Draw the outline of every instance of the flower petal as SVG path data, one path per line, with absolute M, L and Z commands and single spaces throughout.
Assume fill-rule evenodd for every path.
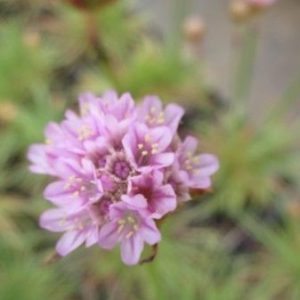
M 143 225 L 140 229 L 140 234 L 144 241 L 149 244 L 152 245 L 156 244 L 157 243 L 161 240 L 161 236 L 160 232 L 156 226 L 154 221 L 151 219 L 146 219 L 148 220 L 144 221 Z
M 156 213 L 161 217 L 167 213 L 174 210 L 176 207 L 177 202 L 176 201 L 176 196 L 174 190 L 170 184 L 161 187 L 157 190 L 155 192 L 153 196 L 153 198 L 155 198 L 154 204 L 155 210 Z
M 181 119 L 184 114 L 184 112 L 183 108 L 177 105 L 173 104 L 169 104 L 166 108 L 165 113 L 165 125 L 166 125 L 171 129 L 172 133 L 175 133 L 178 128 L 179 123 Z
M 56 250 L 59 255 L 64 256 L 65 256 L 76 249 L 77 248 L 84 242 L 84 234 L 80 232 L 76 231 L 68 231 L 60 238 L 56 245 Z
M 134 196 L 123 195 L 121 198 L 122 200 L 123 201 L 133 207 L 138 208 L 146 208 L 147 206 L 147 202 L 146 198 L 142 195 L 140 194 L 138 194 Z
M 98 242 L 101 247 L 105 249 L 111 249 L 117 244 L 118 240 L 117 228 L 118 228 L 116 223 L 115 222 L 111 222 L 102 226 L 99 233 L 99 240 Z
M 219 162 L 216 156 L 209 154 L 203 154 L 199 155 L 199 175 L 202 176 L 210 176 L 214 174 L 219 168 Z
M 122 240 L 121 247 L 121 256 L 124 263 L 128 265 L 132 265 L 137 264 L 140 258 L 142 250 L 143 250 L 143 241 L 139 234 L 135 234 L 130 238 L 126 238 Z
M 148 169 L 151 167 L 153 168 L 151 169 L 156 169 L 165 167 L 169 166 L 174 162 L 175 156 L 173 153 L 169 152 L 168 153 L 164 153 L 156 154 L 152 156 L 150 162 L 150 166 L 147 166 L 144 168 Z
M 70 228 L 70 224 L 66 219 L 66 214 L 64 210 L 60 209 L 50 209 L 46 211 L 40 216 L 39 224 L 40 226 L 41 227 L 50 231 L 57 232 L 61 232 L 66 230 Z

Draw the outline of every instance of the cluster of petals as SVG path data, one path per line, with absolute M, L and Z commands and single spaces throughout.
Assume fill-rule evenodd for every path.
M 111 249 L 119 244 L 121 248 L 121 255 L 123 262 L 129 265 L 138 263 L 145 243 L 152 246 L 160 242 L 161 236 L 157 221 L 176 209 L 179 203 L 191 199 L 190 190 L 198 189 L 205 190 L 211 188 L 211 176 L 218 170 L 218 159 L 212 154 L 197 154 L 197 139 L 188 135 L 182 142 L 177 133 L 179 124 L 184 113 L 183 109 L 175 104 L 169 104 L 165 108 L 156 96 L 148 96 L 137 106 L 128 92 L 120 96 L 111 90 L 99 97 L 87 92 L 79 97 L 79 114 L 68 110 L 65 114 L 65 119 L 60 123 L 49 122 L 45 130 L 46 141 L 42 144 L 35 144 L 30 147 L 28 157 L 31 163 L 30 168 L 32 172 L 49 175 L 55 179 L 44 190 L 44 197 L 53 204 L 53 208 L 47 210 L 40 216 L 40 227 L 53 232 L 61 232 L 62 236 L 57 243 L 56 250 L 63 257 L 82 245 L 88 247 L 96 244 L 105 249 Z

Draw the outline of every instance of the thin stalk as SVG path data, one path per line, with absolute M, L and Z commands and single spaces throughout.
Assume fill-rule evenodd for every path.
M 300 100 L 300 72 L 297 77 L 293 81 L 287 89 L 286 89 L 278 103 L 274 105 L 274 106 L 269 113 L 267 117 L 268 120 L 275 120 L 284 116 L 284 114 L 288 113 L 292 106 L 299 100 Z
M 246 100 L 249 95 L 250 90 L 252 81 L 254 65 L 256 54 L 257 45 L 258 37 L 258 31 L 253 28 L 246 28 L 240 33 L 242 34 L 240 42 L 239 49 L 239 54 L 237 66 L 235 71 L 233 89 L 233 95 L 234 105 L 244 106 Z
M 169 33 L 167 37 L 168 50 L 172 53 L 178 53 L 178 50 L 181 49 L 182 43 L 182 25 L 186 16 L 188 11 L 189 1 L 183 0 L 171 0 L 170 4 L 171 8 L 171 20 L 170 29 Z

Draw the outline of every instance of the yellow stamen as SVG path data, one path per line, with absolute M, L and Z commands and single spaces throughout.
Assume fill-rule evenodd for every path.
M 128 216 L 127 219 L 129 223 L 135 223 L 135 219 L 131 216 Z
M 128 240 L 131 236 L 132 238 L 132 235 L 135 233 L 132 231 L 131 231 L 127 233 L 126 237 Z
M 120 233 L 121 233 L 125 225 L 126 224 L 120 224 L 117 230 L 118 235 Z
M 141 156 L 147 156 L 148 155 L 148 151 L 144 150 L 144 152 L 143 150 L 141 154 L 143 155 Z
M 86 126 L 81 126 L 83 127 L 79 128 L 78 133 L 78 139 L 81 141 L 86 139 L 92 136 L 93 134 L 93 133 L 92 129 Z

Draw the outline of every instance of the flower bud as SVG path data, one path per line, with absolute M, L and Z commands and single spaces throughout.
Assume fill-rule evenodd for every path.
M 252 16 L 252 11 L 251 7 L 248 2 L 247 2 L 244 0 L 232 0 L 230 4 L 230 14 L 233 21 L 238 23 L 246 21 Z
M 29 47 L 34 48 L 38 47 L 41 41 L 41 39 L 40 35 L 37 31 L 33 30 L 28 30 L 24 33 L 23 37 L 23 41 L 25 45 Z
M 7 124 L 13 121 L 16 117 L 18 113 L 17 107 L 11 102 L 8 101 L 0 103 L 0 123 L 5 124 Z
M 267 8 L 276 2 L 276 0 L 232 0 L 231 4 L 230 5 L 230 13 L 233 20 L 233 21 L 238 22 L 243 22 L 254 16 L 258 13 Z
M 184 35 L 188 41 L 193 43 L 200 42 L 203 38 L 205 34 L 206 30 L 206 26 L 203 20 L 198 16 L 192 16 L 188 18 L 187 18 L 184 24 L 184 29 L 183 27 L 184 33 Z

